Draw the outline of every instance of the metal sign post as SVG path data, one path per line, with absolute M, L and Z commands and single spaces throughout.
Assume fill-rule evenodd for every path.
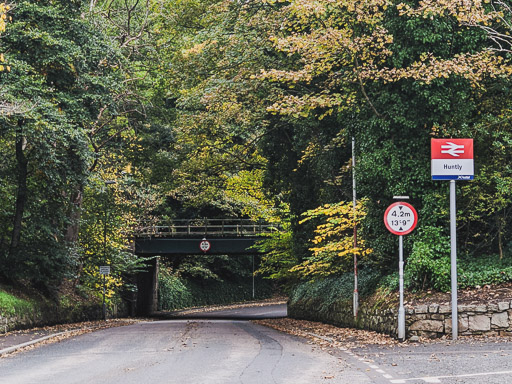
M 451 300 L 452 322 L 452 340 L 456 340 L 458 335 L 458 303 L 457 272 L 457 252 L 456 221 L 456 181 L 451 179 L 450 184 L 450 233 L 451 255 L 450 257 L 451 261 Z
M 103 289 L 102 298 L 102 316 L 103 320 L 106 320 L 106 276 L 111 274 L 110 273 L 110 266 L 100 266 L 99 268 L 99 272 L 102 277 L 102 291 Z
M 403 246 L 403 235 L 399 235 L 399 299 L 398 322 L 398 339 L 402 341 L 405 340 L 405 319 L 404 296 L 404 269 Z
M 404 288 L 404 268 L 403 245 L 403 236 L 412 232 L 417 224 L 418 216 L 416 211 L 412 205 L 404 202 L 397 202 L 390 205 L 387 209 L 384 215 L 384 222 L 388 230 L 392 233 L 399 236 L 399 301 L 400 299 L 398 314 L 398 339 L 401 341 L 405 340 L 406 335 L 405 328 Z M 398 196 L 395 198 L 409 198 L 406 196 Z
M 474 166 L 473 139 L 431 139 L 431 170 L 432 180 L 450 180 L 450 236 L 451 256 L 451 298 L 452 320 L 452 340 L 456 340 L 458 336 L 458 315 L 457 280 L 456 215 L 456 180 L 472 180 L 474 177 Z

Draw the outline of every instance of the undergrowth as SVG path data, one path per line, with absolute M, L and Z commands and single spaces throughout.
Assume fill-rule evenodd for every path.
M 354 277 L 353 273 L 346 273 L 340 276 L 303 282 L 298 285 L 293 291 L 290 297 L 290 303 L 306 300 L 314 300 L 318 299 L 320 312 L 328 310 L 335 302 L 344 301 L 351 301 L 353 297 L 354 287 Z M 363 298 L 372 294 L 375 290 L 381 277 L 380 273 L 367 269 L 365 270 L 360 270 L 358 274 L 358 287 L 359 297 Z

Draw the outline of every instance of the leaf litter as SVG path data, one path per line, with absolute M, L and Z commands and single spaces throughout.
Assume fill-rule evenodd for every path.
M 147 319 L 110 319 L 112 320 L 91 321 L 42 327 L 34 328 L 26 330 L 18 330 L 1 334 L 0 339 L 11 339 L 11 344 L 21 344 L 25 341 L 33 341 L 48 336 L 48 338 L 34 344 L 20 348 L 12 352 L 0 355 L 0 358 L 11 356 L 20 352 L 31 350 L 43 345 L 51 344 L 84 334 L 110 328 L 131 325 L 143 321 L 147 321 Z M 18 343 L 16 340 L 20 340 Z

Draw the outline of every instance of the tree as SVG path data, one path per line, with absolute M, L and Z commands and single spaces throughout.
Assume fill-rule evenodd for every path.
M 364 239 L 358 239 L 358 246 L 354 248 L 353 228 L 359 225 L 366 215 L 364 202 L 359 201 L 356 206 L 357 214 L 354 218 L 354 209 L 351 203 L 326 204 L 322 206 L 304 213 L 304 219 L 299 223 L 304 223 L 311 220 L 318 221 L 315 231 L 315 236 L 311 241 L 312 245 L 312 255 L 302 262 L 292 268 L 290 272 L 296 272 L 300 277 L 312 279 L 338 275 L 349 271 L 353 264 L 353 258 L 355 254 L 360 261 L 373 252 L 366 247 Z
M 6 158 L 1 171 L 4 180 L 14 187 L 4 189 L 3 201 L 7 203 L 2 211 L 3 218 L 9 225 L 4 225 L 1 237 L 3 259 L 2 278 L 10 280 L 26 279 L 49 289 L 58 285 L 60 278 L 66 273 L 76 260 L 64 240 L 70 209 L 69 198 L 76 184 L 83 184 L 87 176 L 87 167 L 93 161 L 85 133 L 86 127 L 98 113 L 103 103 L 110 99 L 117 75 L 106 62 L 100 62 L 113 51 L 80 15 L 81 1 L 46 2 L 19 1 L 12 13 L 13 19 L 9 27 L 10 33 L 1 38 L 12 71 L 1 73 L 5 101 L 19 107 L 0 117 Z
M 305 156 L 288 155 L 287 161 L 302 166 L 315 163 L 323 156 L 318 137 L 323 134 L 332 139 L 339 154 L 348 146 L 347 136 L 356 135 L 358 145 L 358 177 L 359 193 L 369 198 L 368 214 L 363 226 L 368 245 L 375 251 L 368 260 L 385 269 L 392 253 L 392 244 L 382 225 L 382 214 L 391 196 L 408 193 L 419 208 L 425 225 L 439 226 L 445 221 L 441 200 L 433 197 L 439 195 L 442 186 L 429 181 L 428 143 L 431 137 L 462 136 L 473 137 L 481 115 L 481 101 L 490 95 L 485 93 L 490 87 L 507 82 L 511 67 L 505 56 L 496 51 L 490 51 L 484 30 L 486 25 L 496 26 L 497 14 L 483 4 L 459 1 L 447 2 L 394 3 L 387 1 L 306 1 L 296 0 L 283 5 L 269 1 L 280 15 L 282 28 L 272 37 L 275 48 L 296 59 L 297 67 L 263 69 L 259 78 L 282 84 L 288 94 L 273 104 L 269 111 L 297 118 L 312 117 L 324 121 L 332 114 L 339 127 L 328 133 L 330 125 L 325 124 L 309 136 L 309 143 L 300 145 Z M 297 136 L 289 135 L 291 148 L 298 143 Z M 346 195 L 351 185 L 345 182 L 341 188 Z M 309 192 L 310 198 L 318 198 L 318 192 Z

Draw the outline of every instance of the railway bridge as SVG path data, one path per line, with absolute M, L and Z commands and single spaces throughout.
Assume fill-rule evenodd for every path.
M 136 307 L 139 315 L 148 315 L 157 310 L 158 290 L 158 279 L 159 257 L 167 257 L 202 254 L 219 255 L 253 255 L 259 252 L 252 248 L 258 239 L 267 234 L 280 230 L 278 225 L 243 219 L 192 219 L 190 220 L 177 220 L 142 226 L 136 229 L 134 239 L 134 253 L 139 256 L 152 257 L 145 272 L 139 273 L 137 277 L 137 284 L 138 290 Z

